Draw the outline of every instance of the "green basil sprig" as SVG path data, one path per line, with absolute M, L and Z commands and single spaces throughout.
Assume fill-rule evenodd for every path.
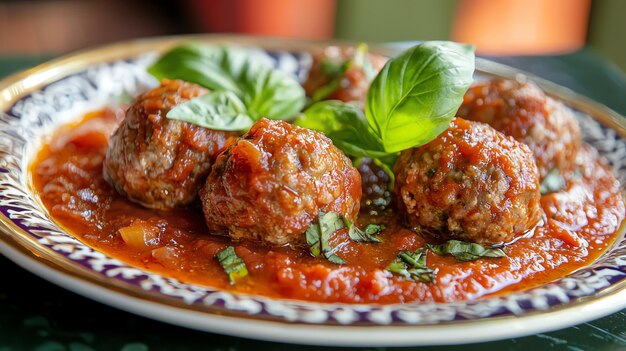
M 226 122 L 220 121 L 217 114 L 207 119 L 192 115 L 184 119 L 188 122 L 214 129 L 229 128 L 249 124 L 263 117 L 274 119 L 288 119 L 296 115 L 305 104 L 305 94 L 303 89 L 295 78 L 281 71 L 274 69 L 267 60 L 249 50 L 233 47 L 224 47 L 195 43 L 188 43 L 174 48 L 163 55 L 148 71 L 157 78 L 180 79 L 201 85 L 211 90 L 210 94 L 221 91 L 231 91 L 241 102 L 246 110 L 242 115 L 249 115 L 250 121 L 242 122 L 246 119 L 238 116 L 237 123 L 232 124 L 232 114 L 225 114 Z M 189 105 L 193 102 L 194 106 L 172 113 L 178 119 L 182 119 L 180 115 L 190 109 L 211 109 L 200 105 L 216 104 L 226 101 L 234 105 L 232 96 L 225 100 L 223 96 L 218 98 L 192 99 L 182 105 Z
M 472 46 L 449 42 L 434 41 L 421 43 L 390 60 L 378 74 L 368 90 L 364 113 L 356 106 L 334 101 L 321 101 L 306 109 L 295 123 L 301 126 L 322 131 L 340 148 L 347 154 L 354 157 L 371 157 L 391 175 L 391 169 L 399 151 L 422 145 L 432 140 L 447 128 L 462 102 L 463 96 L 473 81 L 474 61 L 474 51 Z
M 408 279 L 428 283 L 433 282 L 435 278 L 436 272 L 426 266 L 426 253 L 422 247 L 414 252 L 408 251 L 403 251 L 398 254 L 394 262 L 393 262 L 385 269 L 391 272 L 402 276 Z
M 456 240 L 450 240 L 440 245 L 426 244 L 426 247 L 439 255 L 451 255 L 460 261 L 472 261 L 484 257 L 497 258 L 506 256 L 506 252 L 500 248 L 487 248 L 479 244 L 475 243 L 464 242 Z
M 237 279 L 239 279 L 248 275 L 248 271 L 244 262 L 240 257 L 238 257 L 233 246 L 229 246 L 215 255 L 215 259 L 216 258 L 226 274 L 227 274 L 231 285 L 233 285 Z

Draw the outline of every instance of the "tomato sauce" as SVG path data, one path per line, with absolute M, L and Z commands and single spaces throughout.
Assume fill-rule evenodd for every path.
M 132 265 L 186 282 L 262 296 L 325 302 L 364 303 L 392 303 L 418 301 L 444 302 L 474 299 L 484 296 L 522 290 L 555 280 L 591 263 L 613 243 L 624 218 L 624 203 L 619 184 L 611 170 L 592 148 L 587 147 L 580 154 L 580 174 L 567 182 L 566 190 L 542 196 L 542 221 L 532 232 L 507 247 L 507 257 L 481 259 L 470 262 L 459 262 L 451 256 L 439 256 L 428 250 L 426 264 L 437 272 L 434 283 L 414 282 L 384 270 L 402 250 L 415 250 L 424 246 L 427 240 L 404 226 L 386 199 L 390 198 L 383 174 L 366 164 L 360 167 L 363 179 L 364 192 L 359 221 L 361 226 L 371 223 L 384 224 L 385 229 L 379 236 L 381 243 L 358 243 L 350 240 L 346 230 L 339 230 L 331 240 L 331 245 L 338 248 L 337 254 L 348 263 L 344 265 L 335 265 L 324 259 L 312 257 L 307 249 L 286 247 L 265 247 L 253 242 L 233 242 L 227 237 L 212 235 L 207 228 L 200 206 L 184 210 L 161 211 L 145 208 L 129 201 L 114 190 L 102 177 L 102 163 L 106 153 L 108 136 L 118 123 L 115 111 L 105 110 L 89 114 L 79 123 L 61 128 L 40 151 L 31 165 L 32 186 L 55 221 L 89 246 Z M 214 256 L 228 245 L 234 246 L 237 254 L 246 264 L 249 274 L 232 285 Z

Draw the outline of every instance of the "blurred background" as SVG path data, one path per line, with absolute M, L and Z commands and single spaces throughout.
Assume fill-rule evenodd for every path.
M 620 0 L 361 0 L 185 0 L 181 1 L 65 0 L 0 0 L 0 56 L 55 55 L 78 49 L 132 38 L 189 33 L 222 32 L 295 37 L 313 39 L 327 39 L 334 38 L 371 42 L 446 39 L 475 43 L 480 55 L 524 55 L 568 53 L 588 46 L 626 71 L 626 25 L 623 16 L 626 12 L 626 1 Z

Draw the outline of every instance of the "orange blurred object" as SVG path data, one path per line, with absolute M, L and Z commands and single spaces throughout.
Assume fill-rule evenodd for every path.
M 309 39 L 325 39 L 333 37 L 336 8 L 336 0 L 191 0 L 190 3 L 194 9 L 192 14 L 197 18 L 202 29 L 209 32 L 220 32 L 243 33 L 257 35 L 276 36 Z
M 513 55 L 552 54 L 572 51 L 583 47 L 585 43 L 591 0 L 460 0 L 457 6 L 451 40 L 475 44 L 478 53 L 493 55 Z

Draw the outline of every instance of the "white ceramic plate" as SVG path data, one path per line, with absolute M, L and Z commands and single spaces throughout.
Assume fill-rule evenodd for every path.
M 165 322 L 218 333 L 275 341 L 324 345 L 381 346 L 447 344 L 475 342 L 514 337 L 558 329 L 597 318 L 626 308 L 626 241 L 621 230 L 616 245 L 590 266 L 549 284 L 525 291 L 474 301 L 451 303 L 418 303 L 387 305 L 356 305 L 311 303 L 251 296 L 187 284 L 130 266 L 90 248 L 68 234 L 51 220 L 43 206 L 30 190 L 27 167 L 42 139 L 58 126 L 78 118 L 85 112 L 101 108 L 127 94 L 134 95 L 157 83 L 144 69 L 161 51 L 183 41 L 196 40 L 256 47 L 276 63 L 278 68 L 302 77 L 310 63 L 309 52 L 328 43 L 307 43 L 285 40 L 224 36 L 202 36 L 151 39 L 124 43 L 70 55 L 0 81 L 0 251 L 21 266 L 63 287 L 112 306 Z M 586 141 L 596 147 L 614 168 L 622 184 L 626 184 L 626 159 L 626 121 L 614 112 L 566 89 L 535 78 L 543 88 L 575 109 Z M 520 72 L 480 59 L 477 63 L 477 75 L 513 78 Z M 373 49 L 384 54 L 394 55 L 391 51 Z

